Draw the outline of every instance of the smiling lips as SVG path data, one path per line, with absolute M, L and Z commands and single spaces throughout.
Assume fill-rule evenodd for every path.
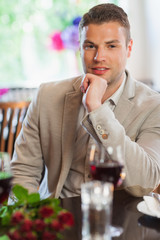
M 99 75 L 105 74 L 109 69 L 110 68 L 102 67 L 93 67 L 92 70 L 94 74 Z

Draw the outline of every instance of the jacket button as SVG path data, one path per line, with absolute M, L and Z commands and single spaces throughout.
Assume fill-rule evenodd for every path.
M 102 137 L 104 139 L 108 139 L 108 134 L 103 134 Z
M 101 130 L 102 127 L 99 125 L 96 126 L 97 130 Z
M 104 134 L 104 130 L 100 130 L 99 132 L 101 136 L 102 135 Z

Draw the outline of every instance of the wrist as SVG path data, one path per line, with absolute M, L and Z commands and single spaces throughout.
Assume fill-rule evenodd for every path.
M 96 103 L 94 103 L 87 106 L 87 110 L 89 113 L 99 108 L 102 104 L 98 102 Z

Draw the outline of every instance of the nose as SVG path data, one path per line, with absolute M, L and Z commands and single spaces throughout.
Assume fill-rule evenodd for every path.
M 98 48 L 95 54 L 94 59 L 94 60 L 98 62 L 105 61 L 105 53 L 103 48 Z

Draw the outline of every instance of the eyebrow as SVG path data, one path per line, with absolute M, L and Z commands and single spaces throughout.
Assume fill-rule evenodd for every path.
M 95 44 L 94 42 L 87 40 L 86 41 L 85 39 L 84 44 L 86 43 Z
M 107 44 L 116 43 L 120 43 L 120 41 L 118 40 L 113 40 L 105 42 Z
M 118 40 L 113 40 L 109 41 L 106 41 L 105 44 L 111 44 L 116 43 L 120 43 L 120 41 Z M 96 45 L 97 44 L 93 42 L 88 40 L 86 40 L 85 39 L 84 44 L 89 44 L 87 43 L 94 44 Z

